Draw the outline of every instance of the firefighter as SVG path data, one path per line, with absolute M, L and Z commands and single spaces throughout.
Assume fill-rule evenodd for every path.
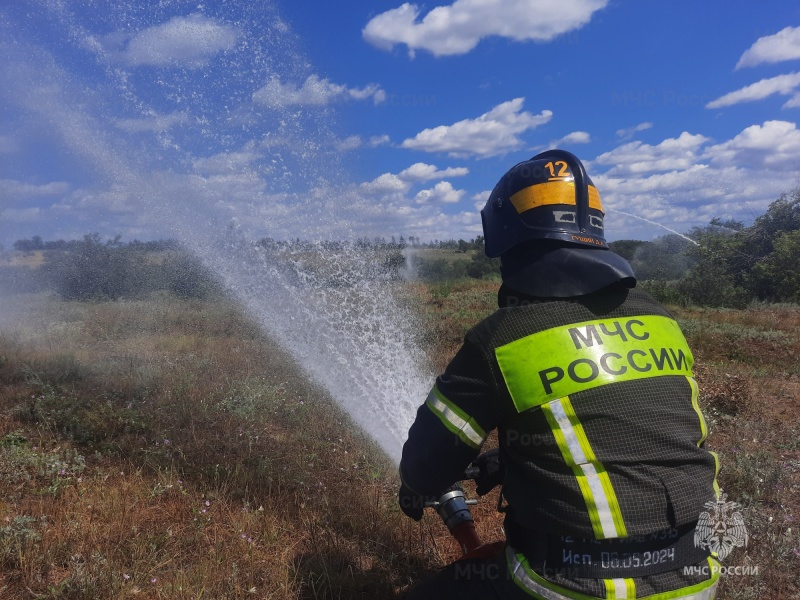
M 493 558 L 458 561 L 411 590 L 408 599 L 459 599 L 714 598 L 718 575 L 714 558 L 693 542 L 696 524 L 706 502 L 717 497 L 717 457 L 705 448 L 706 426 L 698 404 L 698 386 L 692 375 L 693 356 L 680 329 L 670 313 L 649 295 L 635 289 L 636 279 L 628 262 L 608 249 L 603 230 L 604 211 L 598 192 L 579 159 L 567 151 L 551 150 L 515 165 L 501 178 L 481 212 L 487 256 L 501 258 L 502 284 L 498 293 L 499 310 L 469 330 L 461 347 L 418 410 L 401 455 L 399 506 L 410 518 L 421 520 L 425 503 L 462 478 L 470 463 L 483 468 L 476 492 L 483 494 L 501 483 L 506 549 Z M 497 428 L 498 449 L 477 458 L 488 434 Z

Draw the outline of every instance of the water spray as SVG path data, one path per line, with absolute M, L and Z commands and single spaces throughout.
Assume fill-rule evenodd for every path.
M 632 214 L 617 208 L 611 208 L 610 210 L 614 211 L 627 216 L 640 220 L 649 224 L 657 226 L 662 228 L 690 242 L 696 246 L 699 246 L 699 243 L 687 236 L 681 233 L 662 224 L 637 215 Z
M 59 0 L 41 0 L 37 12 L 13 5 L 0 7 L 0 73 L 6 83 L 0 91 L 0 102 L 21 113 L 47 134 L 52 153 L 78 171 L 72 195 L 97 208 L 97 217 L 83 226 L 92 231 L 108 209 L 126 212 L 131 226 L 141 219 L 143 228 L 157 225 L 156 234 L 175 238 L 199 257 L 272 340 L 287 350 L 302 369 L 397 462 L 405 435 L 433 379 L 415 343 L 417 325 L 411 309 L 396 298 L 397 284 L 370 267 L 373 256 L 349 242 L 334 248 L 326 242 L 372 236 L 375 232 L 346 192 L 348 176 L 337 151 L 330 112 L 269 104 L 269 85 L 296 85 L 314 72 L 295 46 L 292 32 L 271 3 L 228 2 L 182 12 L 179 5 L 120 2 L 103 11 L 80 10 Z M 187 29 L 187 25 L 212 28 L 221 44 L 211 52 L 205 44 L 182 65 L 162 64 L 154 33 Z M 309 241 L 309 246 L 284 244 L 275 252 L 259 243 L 268 237 L 284 242 L 299 238 Z M 157 100 L 144 99 L 153 88 L 163 92 Z

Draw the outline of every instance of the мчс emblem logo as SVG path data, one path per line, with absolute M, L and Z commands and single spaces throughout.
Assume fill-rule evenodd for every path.
M 727 495 L 723 494 L 717 500 L 706 502 L 704 506 L 708 510 L 701 513 L 695 532 L 694 539 L 695 546 L 707 549 L 720 560 L 724 560 L 734 548 L 747 546 L 748 534 L 741 513 L 737 510 L 741 506 L 735 502 L 727 502 Z

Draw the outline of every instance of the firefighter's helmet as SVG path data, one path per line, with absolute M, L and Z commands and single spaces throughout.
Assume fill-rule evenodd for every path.
M 515 247 L 534 240 L 556 240 L 571 246 L 607 249 L 603 226 L 604 211 L 598 192 L 580 160 L 570 152 L 554 149 L 539 154 L 512 167 L 498 182 L 481 212 L 487 257 L 498 257 Z

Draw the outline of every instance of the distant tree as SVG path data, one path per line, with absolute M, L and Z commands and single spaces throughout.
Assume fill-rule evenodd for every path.
M 780 231 L 772 241 L 773 251 L 753 267 L 752 277 L 756 290 L 766 297 L 783 301 L 800 302 L 800 269 L 797 264 L 800 259 L 800 229 L 792 231 Z
M 499 276 L 500 272 L 500 262 L 499 258 L 488 258 L 483 252 L 475 251 L 472 256 L 470 263 L 466 266 L 466 272 L 470 277 L 479 279 L 489 276 Z
M 473 278 L 482 278 L 495 276 L 499 276 L 500 272 L 500 258 L 488 258 L 485 253 L 485 242 L 483 236 L 479 236 L 471 241 L 471 246 L 474 248 L 471 260 L 466 269 L 467 275 Z
M 609 249 L 629 261 L 633 260 L 636 250 L 648 242 L 636 240 L 617 240 L 608 243 Z
M 745 271 L 750 263 L 749 257 L 742 251 L 743 239 L 737 231 L 710 224 L 704 228 L 695 227 L 688 235 L 698 244 L 687 248 L 687 257 L 691 266 L 687 274 L 678 284 L 679 291 L 695 303 L 700 305 L 739 308 L 745 306 L 749 300 L 749 294 L 744 286 L 743 278 Z
M 167 289 L 179 298 L 190 299 L 205 299 L 219 288 L 210 272 L 197 257 L 186 252 L 179 252 L 163 265 L 166 269 Z
M 766 212 L 757 218 L 751 227 L 742 231 L 747 233 L 747 251 L 759 257 L 767 256 L 773 249 L 773 243 L 781 232 L 790 232 L 800 229 L 800 187 L 790 192 L 782 194 L 779 199 L 770 204 Z
M 709 225 L 714 228 L 719 228 L 726 229 L 732 231 L 740 231 L 745 228 L 743 222 L 736 220 L 730 219 L 724 220 L 718 217 L 714 217 L 710 222 Z
M 50 277 L 58 294 L 63 298 L 69 300 L 88 300 L 117 299 L 130 293 L 130 274 L 123 255 L 117 248 L 119 238 L 103 243 L 98 233 L 86 234 L 82 241 L 69 244 L 67 249 L 63 251 L 47 253 L 42 268 Z
M 782 195 L 768 207 L 767 211 L 756 219 L 751 227 L 745 227 L 739 222 L 714 219 L 706 227 L 693 229 L 689 234 L 699 245 L 686 251 L 691 265 L 689 273 L 679 284 L 680 289 L 694 302 L 704 305 L 742 307 L 752 299 L 771 301 L 791 301 L 797 298 L 796 284 L 798 277 L 800 248 L 796 231 L 800 231 L 800 188 Z
M 40 236 L 34 236 L 30 239 L 17 240 L 13 245 L 14 249 L 21 252 L 32 252 L 44 249 L 44 242 Z
M 670 234 L 645 242 L 639 242 L 635 247 L 632 256 L 626 257 L 639 280 L 657 280 L 666 281 L 679 279 L 685 275 L 689 267 L 689 260 L 687 253 L 692 242 L 678 235 Z M 631 249 L 632 244 L 625 249 Z

